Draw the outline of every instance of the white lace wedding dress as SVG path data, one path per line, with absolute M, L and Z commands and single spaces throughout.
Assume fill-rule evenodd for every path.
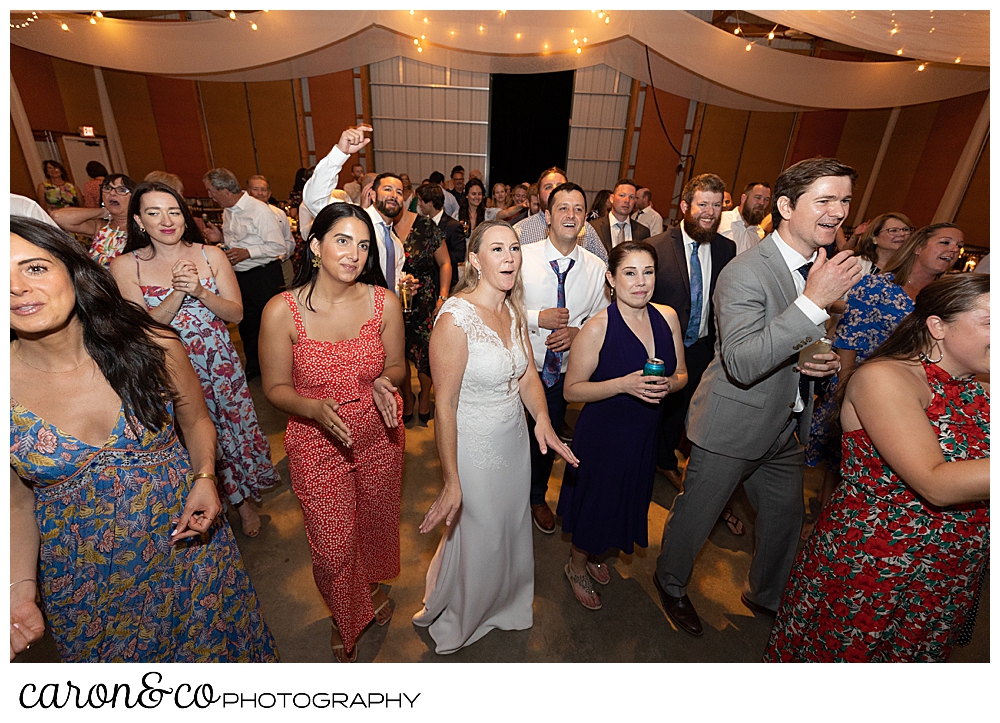
M 468 337 L 468 360 L 461 386 L 457 414 L 458 442 L 458 470 L 463 494 L 462 505 L 451 527 L 447 529 L 427 572 L 424 609 L 412 618 L 416 625 L 428 627 L 439 654 L 450 653 L 476 641 L 492 629 L 519 630 L 532 626 L 534 563 L 529 507 L 530 459 L 525 417 L 517 383 L 529 361 L 514 338 L 514 320 L 511 312 L 512 349 L 508 350 L 496 333 L 483 322 L 470 302 L 454 297 L 444 302 L 439 315 L 447 312 Z

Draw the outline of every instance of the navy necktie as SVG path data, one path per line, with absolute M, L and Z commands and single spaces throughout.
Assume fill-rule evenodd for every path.
M 804 404 L 807 404 L 810 394 L 809 385 L 810 377 L 800 373 L 799 382 L 799 394 Z M 797 272 L 801 274 L 803 278 L 807 280 L 809 272 L 813 264 L 811 261 L 797 268 Z

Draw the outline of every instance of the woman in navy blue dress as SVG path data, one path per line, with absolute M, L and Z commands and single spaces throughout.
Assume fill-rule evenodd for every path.
M 586 402 L 576 424 L 572 448 L 580 461 L 579 468 L 566 468 L 557 510 L 563 521 L 563 531 L 572 534 L 570 562 L 563 568 L 578 601 L 590 610 L 600 609 L 601 603 L 592 583 L 608 584 L 611 574 L 597 556 L 615 547 L 630 555 L 634 546 L 647 547 L 648 509 L 652 495 L 661 399 L 683 387 L 687 380 L 679 318 L 671 307 L 649 304 L 654 288 L 658 261 L 654 249 L 645 242 L 624 242 L 611 251 L 607 276 L 614 302 L 586 323 L 573 342 L 563 393 L 568 402 Z M 643 376 L 643 367 L 649 356 L 661 359 L 666 367 L 663 377 Z

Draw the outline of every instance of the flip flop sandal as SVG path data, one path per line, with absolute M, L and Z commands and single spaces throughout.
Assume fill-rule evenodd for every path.
M 393 612 L 391 606 L 389 609 L 389 616 L 380 622 L 379 615 L 380 612 L 390 605 L 391 601 L 387 595 L 385 601 L 374 610 L 374 619 L 377 625 L 381 627 L 388 625 L 392 618 Z M 371 593 L 373 600 L 377 594 L 381 591 L 381 586 Z
M 586 571 L 593 580 L 601 585 L 606 585 L 610 583 L 611 578 L 608 566 L 603 563 L 591 561 L 587 560 Z
M 339 628 L 333 623 L 331 638 L 331 648 L 334 653 L 335 661 L 339 663 L 341 662 L 352 663 L 357 660 L 357 645 L 353 650 L 350 656 L 346 656 L 346 649 L 340 634 Z M 345 658 L 342 660 L 337 654 L 338 650 L 345 650 Z
M 721 516 L 720 516 L 727 526 L 730 532 L 735 536 L 743 536 L 745 533 L 745 528 L 741 520 L 736 516 L 731 508 L 725 508 Z
M 599 601 L 596 606 L 589 604 L 585 601 L 587 596 L 596 594 L 589 574 L 577 574 L 573 573 L 568 562 L 564 568 L 565 574 L 571 585 L 574 595 L 578 602 L 586 608 L 590 610 L 600 610 L 602 605 Z

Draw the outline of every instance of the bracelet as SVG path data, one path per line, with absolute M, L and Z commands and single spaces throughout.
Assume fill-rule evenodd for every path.
M 25 578 L 12 583 L 10 583 L 10 587 L 12 587 L 18 584 L 25 582 L 36 582 L 36 578 Z
M 448 298 L 442 295 L 439 295 L 438 298 L 439 300 L 446 301 L 447 299 Z
M 214 484 L 218 482 L 217 478 L 215 474 L 206 472 L 194 474 L 191 477 L 191 481 L 192 483 L 197 480 L 202 478 L 211 479 Z
M 388 383 L 392 386 L 394 386 L 391 379 L 386 375 L 381 375 L 380 379 L 381 378 L 382 378 L 386 379 Z

